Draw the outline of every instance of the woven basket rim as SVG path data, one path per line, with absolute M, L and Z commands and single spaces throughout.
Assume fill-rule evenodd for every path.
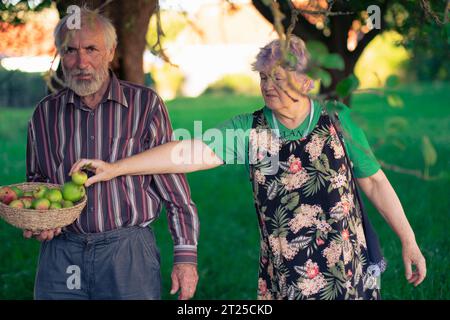
M 24 229 L 23 226 L 28 225 L 34 226 L 29 230 L 36 231 L 49 229 L 44 227 L 39 227 L 43 225 L 47 226 L 52 225 L 62 225 L 66 226 L 67 221 L 75 217 L 75 221 L 82 212 L 87 202 L 87 194 L 85 194 L 82 199 L 75 203 L 74 206 L 67 208 L 40 210 L 21 208 L 14 208 L 0 202 L 0 216 L 8 223 L 16 227 Z M 51 188 L 60 188 L 63 186 L 59 184 L 40 182 L 26 182 L 22 183 L 18 183 L 0 187 L 17 187 L 23 190 L 27 188 L 34 188 L 38 186 L 45 186 Z M 36 222 L 36 220 L 41 218 L 43 222 Z
M 74 206 L 67 208 L 54 209 L 42 210 L 31 209 L 21 208 L 13 208 L 1 202 L 0 203 L 0 209 L 2 206 L 6 207 L 24 212 L 32 212 L 34 213 L 39 212 L 43 212 L 43 213 L 51 211 L 63 210 L 72 209 L 77 207 L 87 200 L 87 195 L 84 195 L 82 199 L 76 202 L 76 205 L 74 202 Z M 37 182 L 27 182 L 23 183 L 20 183 L 8 185 L 0 186 L 0 188 L 7 187 L 16 187 L 20 188 L 20 186 L 29 185 L 33 186 L 44 185 L 48 187 L 62 187 L 62 185 L 58 184 L 51 183 Z

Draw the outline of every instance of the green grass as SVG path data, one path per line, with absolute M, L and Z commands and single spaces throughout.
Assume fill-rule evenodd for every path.
M 188 175 L 193 197 L 198 206 L 201 225 L 199 249 L 199 273 L 200 277 L 196 299 L 254 299 L 256 294 L 259 246 L 259 234 L 247 172 L 244 166 L 234 165 Z M 396 236 L 371 205 L 367 205 L 370 215 L 379 235 L 389 266 L 382 279 L 383 299 L 450 299 L 450 282 L 448 276 L 450 243 L 448 239 L 449 201 L 450 179 L 446 178 L 433 181 L 425 181 L 412 176 L 384 170 L 400 198 L 428 264 L 428 276 L 424 283 L 416 289 L 405 281 L 401 253 L 401 246 Z M 431 176 L 448 171 L 450 160 L 450 113 L 445 102 L 450 100 L 450 84 L 408 86 L 398 91 L 405 101 L 404 109 L 394 109 L 387 107 L 383 99 L 372 95 L 357 95 L 353 101 L 355 118 L 365 130 L 371 144 L 376 146 L 375 153 L 378 158 L 388 163 L 411 169 L 423 169 L 423 159 L 420 147 L 423 134 L 429 136 L 438 153 L 438 162 L 430 169 Z M 34 275 L 38 250 L 38 242 L 23 239 L 20 231 L 0 221 L 0 299 L 32 299 Z M 193 120 L 203 120 L 203 130 L 212 127 L 234 115 L 255 110 L 261 106 L 261 98 L 230 96 L 226 97 L 203 97 L 195 99 L 178 99 L 167 103 L 174 128 L 185 128 L 193 130 Z M 24 181 L 27 121 L 33 110 L 14 110 L 0 107 L 0 159 L 3 164 L 0 168 L 0 185 Z M 172 241 L 168 232 L 167 220 L 163 214 L 154 225 L 161 253 L 164 293 L 163 298 L 170 299 L 170 274 L 172 266 Z M 408 124 L 394 135 L 387 132 L 386 124 L 394 117 L 402 117 Z

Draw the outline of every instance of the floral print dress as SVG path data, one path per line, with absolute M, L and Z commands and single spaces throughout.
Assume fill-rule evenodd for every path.
M 271 131 L 262 110 L 255 112 L 249 143 L 250 175 L 253 187 L 255 205 L 260 227 L 261 243 L 258 288 L 258 299 L 318 299 L 322 300 L 341 299 L 380 299 L 379 287 L 368 269 L 368 256 L 360 206 L 355 196 L 355 181 L 340 138 L 328 114 L 324 110 L 315 128 L 306 138 L 293 141 L 282 141 Z M 278 167 L 274 170 L 271 162 L 276 156 Z

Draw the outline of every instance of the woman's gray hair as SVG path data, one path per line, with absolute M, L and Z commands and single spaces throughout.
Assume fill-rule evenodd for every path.
M 85 7 L 80 8 L 80 13 L 81 27 L 87 26 L 95 29 L 99 26 L 104 35 L 106 48 L 109 50 L 117 45 L 117 34 L 114 26 L 108 18 L 93 10 L 91 10 Z M 66 37 L 68 31 L 72 31 L 67 27 L 67 21 L 71 15 L 69 14 L 60 19 L 54 31 L 54 36 L 55 44 L 57 51 L 61 54 L 63 53 L 68 39 Z
M 262 48 L 260 50 L 256 57 L 256 61 L 252 65 L 254 71 L 270 73 L 270 72 L 282 58 L 281 41 L 278 39 L 272 41 L 266 45 Z M 298 74 L 302 74 L 306 71 L 309 60 L 309 54 L 306 48 L 304 41 L 300 38 L 291 34 L 289 41 L 289 47 L 288 52 L 296 57 L 294 64 L 287 67 L 282 65 L 284 67 L 289 70 L 294 71 Z

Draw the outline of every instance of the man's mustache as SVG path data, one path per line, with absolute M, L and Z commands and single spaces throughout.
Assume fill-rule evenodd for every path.
M 91 72 L 89 72 L 77 71 L 76 70 L 69 73 L 71 74 L 69 75 L 74 76 L 90 76 L 94 74 Z

